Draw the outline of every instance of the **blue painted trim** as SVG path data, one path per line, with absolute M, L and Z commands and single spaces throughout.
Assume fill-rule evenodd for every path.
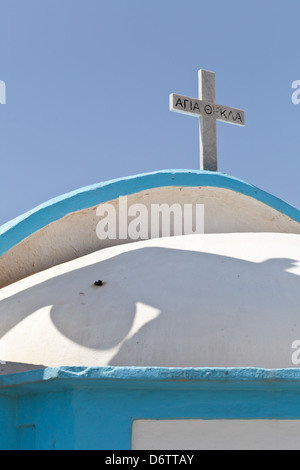
M 0 449 L 19 448 L 18 434 L 26 426 L 36 427 L 35 449 L 40 450 L 57 449 L 91 450 L 95 449 L 114 450 L 130 449 L 132 422 L 138 419 L 300 419 L 299 397 L 300 369 L 286 369 L 270 370 L 251 368 L 166 368 L 108 367 L 71 367 L 49 368 L 14 374 L 0 377 Z M 32 444 L 26 440 L 21 444 L 21 448 Z
M 138 175 L 114 180 L 89 186 L 63 195 L 53 199 L 16 218 L 0 227 L 0 256 L 29 236 L 49 224 L 62 218 L 68 214 L 116 199 L 120 196 L 127 196 L 147 189 L 171 186 L 192 187 L 205 186 L 229 189 L 253 198 L 275 209 L 300 224 L 300 210 L 269 194 L 245 182 L 221 173 L 204 171 L 184 170 L 166 170 L 157 172 Z
M 130 381 L 132 383 L 142 382 L 146 384 L 154 383 L 162 383 L 171 384 L 176 382 L 182 384 L 190 382 L 195 384 L 216 382 L 221 383 L 251 383 L 264 384 L 297 383 L 298 388 L 300 384 L 300 369 L 273 369 L 251 368 L 195 368 L 139 367 L 119 367 L 109 366 L 97 367 L 68 366 L 63 367 L 39 369 L 0 376 L 0 396 L 7 389 L 19 388 L 26 389 L 27 384 L 31 391 L 33 384 L 52 382 L 56 384 L 67 381 L 77 383 L 80 387 L 80 381 L 85 388 L 87 383 L 98 382 L 109 382 L 111 386 L 114 382 L 118 389 L 120 382 Z

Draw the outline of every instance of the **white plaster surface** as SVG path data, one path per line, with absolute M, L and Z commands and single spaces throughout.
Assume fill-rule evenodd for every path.
M 137 450 L 255 450 L 300 450 L 300 420 L 217 420 L 183 419 L 181 420 L 134 420 L 132 428 L 132 449 Z
M 204 228 L 205 233 L 269 232 L 290 233 L 300 233 L 300 224 L 292 220 L 287 216 L 254 199 L 231 190 L 212 187 L 189 188 L 185 187 L 164 187 L 140 192 L 128 197 L 128 207 L 135 203 L 144 204 L 149 212 L 151 204 L 169 204 L 180 203 L 183 209 L 184 204 L 204 204 L 205 223 Z M 97 206 L 70 214 L 36 232 L 11 249 L 0 258 L 0 287 L 4 286 L 37 272 L 109 246 L 113 246 L 130 242 L 130 239 L 121 241 L 118 237 L 114 240 L 99 240 L 96 234 L 96 227 L 100 220 L 96 214 Z M 110 202 L 118 211 L 119 199 Z M 148 237 L 151 238 L 150 223 Z
M 191 235 L 148 240 L 106 248 L 35 274 L 1 289 L 0 300 L 0 360 L 52 366 L 77 365 L 96 365 L 190 367 L 239 367 L 294 368 L 292 343 L 300 338 L 300 318 L 299 314 L 300 296 L 300 235 L 273 233 L 236 233 L 222 234 Z M 100 288 L 93 285 L 99 278 L 105 283 Z

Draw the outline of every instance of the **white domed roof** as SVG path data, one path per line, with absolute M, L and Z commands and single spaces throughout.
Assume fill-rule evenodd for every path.
M 115 237 L 100 240 L 96 233 L 99 220 L 98 211 L 108 203 L 117 214 L 117 220 L 125 208 L 120 199 L 126 195 L 126 206 L 132 209 L 141 203 L 150 215 L 152 205 L 179 205 L 184 215 L 185 205 L 203 205 L 205 209 L 204 214 L 205 233 L 226 233 L 261 232 L 292 233 L 300 234 L 300 211 L 278 199 L 250 185 L 221 173 L 200 171 L 170 170 L 125 178 L 87 187 L 51 200 L 6 224 L 0 228 L 0 288 L 45 269 L 105 248 L 129 242 L 117 230 Z M 149 222 L 147 238 L 153 238 Z
M 5 360 L 50 366 L 77 365 L 156 366 L 179 367 L 241 367 L 292 368 L 292 343 L 300 337 L 299 307 L 300 303 L 300 235 L 279 233 L 221 233 L 217 234 L 190 235 L 142 241 L 106 248 L 35 274 L 1 289 L 0 294 L 0 335 L 1 339 L 0 358 Z M 96 280 L 103 280 L 103 286 L 94 286 Z

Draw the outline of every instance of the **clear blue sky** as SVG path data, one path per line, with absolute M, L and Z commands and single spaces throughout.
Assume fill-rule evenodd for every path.
M 300 0 L 256 0 L 252 1 L 226 0 L 0 0 L 0 79 L 7 83 L 7 105 L 0 105 L 1 206 L 0 219 L 1 224 L 54 197 L 87 185 L 120 177 L 157 170 L 177 168 L 199 169 L 198 119 L 169 112 L 169 96 L 171 92 L 197 97 L 197 71 L 201 68 L 216 72 L 217 103 L 245 110 L 246 128 L 218 122 L 218 146 L 219 170 L 253 184 L 300 208 L 300 105 L 292 105 L 292 81 L 300 79 L 299 37 Z

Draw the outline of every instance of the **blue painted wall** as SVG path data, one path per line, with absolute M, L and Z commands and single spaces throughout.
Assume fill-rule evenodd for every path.
M 0 450 L 5 449 L 11 449 L 13 450 L 18 448 L 18 432 L 16 420 L 17 420 L 17 399 L 13 396 L 0 396 Z
M 69 368 L 49 369 L 0 377 L 0 398 L 1 402 L 0 427 L 0 449 L 35 449 L 39 450 L 64 449 L 100 449 L 111 450 L 131 449 L 131 427 L 133 419 L 177 419 L 184 418 L 225 419 L 258 418 L 281 419 L 300 419 L 299 394 L 300 370 L 290 370 L 267 371 L 258 369 L 180 369 L 120 367 L 82 368 Z

